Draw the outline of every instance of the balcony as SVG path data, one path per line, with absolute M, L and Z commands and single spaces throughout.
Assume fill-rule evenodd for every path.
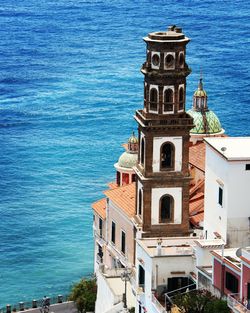
M 243 304 L 239 302 L 239 294 L 231 294 L 227 296 L 227 304 L 230 309 L 235 313 L 248 313 L 250 312 Z

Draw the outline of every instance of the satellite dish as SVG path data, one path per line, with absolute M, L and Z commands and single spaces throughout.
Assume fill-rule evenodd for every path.
M 236 255 L 237 257 L 241 257 L 242 255 L 242 248 L 238 248 L 236 251 Z

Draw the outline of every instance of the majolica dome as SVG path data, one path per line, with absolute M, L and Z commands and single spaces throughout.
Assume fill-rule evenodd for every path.
M 118 166 L 120 167 L 127 168 L 131 168 L 136 165 L 138 157 L 138 139 L 133 132 L 131 136 L 128 140 L 127 152 L 126 150 L 120 157 L 118 161 Z
M 187 112 L 194 120 L 195 127 L 191 129 L 190 134 L 196 135 L 208 134 L 206 135 L 219 134 L 225 133 L 221 126 L 220 122 L 217 116 L 213 111 L 209 110 L 207 103 L 207 94 L 205 90 L 203 88 L 202 78 L 201 77 L 198 85 L 198 89 L 194 92 L 193 99 L 193 107 Z
M 130 153 L 127 151 L 120 156 L 118 163 L 119 167 L 130 168 L 131 168 L 136 165 L 138 157 L 138 155 L 134 153 Z
M 210 110 L 206 111 L 202 114 L 202 113 L 192 109 L 187 112 L 194 120 L 195 127 L 191 129 L 190 133 L 193 134 L 213 134 L 220 133 L 222 132 L 222 128 L 220 122 L 218 118 L 214 112 Z M 205 118 L 206 122 L 204 124 L 204 120 Z

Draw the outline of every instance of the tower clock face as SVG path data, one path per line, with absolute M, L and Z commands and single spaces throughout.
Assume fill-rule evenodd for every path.
M 154 54 L 152 58 L 152 61 L 153 65 L 158 66 L 160 62 L 160 59 L 158 54 Z

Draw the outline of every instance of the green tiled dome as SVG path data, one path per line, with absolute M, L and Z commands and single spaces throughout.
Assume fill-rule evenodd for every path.
M 138 157 L 138 154 L 136 153 L 130 153 L 126 151 L 120 157 L 118 161 L 118 163 L 119 167 L 130 168 L 131 168 L 136 165 Z
M 215 113 L 213 111 L 209 110 L 204 113 L 206 117 L 207 125 L 207 131 L 204 127 L 204 118 L 201 112 L 192 109 L 187 112 L 194 120 L 195 127 L 191 129 L 190 133 L 193 134 L 214 134 L 219 133 L 223 131 L 219 120 Z

